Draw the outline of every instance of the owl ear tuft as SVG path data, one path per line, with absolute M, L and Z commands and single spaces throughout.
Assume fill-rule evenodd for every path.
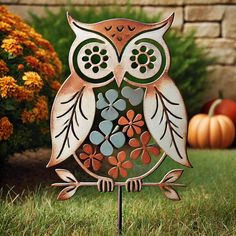
M 71 28 L 74 32 L 76 34 L 77 34 L 78 28 L 78 26 L 82 24 L 83 23 L 81 23 L 77 21 L 71 16 L 70 16 L 68 12 L 67 13 L 67 19 L 69 24 Z
M 162 21 L 155 24 L 155 28 L 157 28 L 159 32 L 161 32 L 163 36 L 166 33 L 170 27 L 171 26 L 174 19 L 174 11 L 169 17 Z

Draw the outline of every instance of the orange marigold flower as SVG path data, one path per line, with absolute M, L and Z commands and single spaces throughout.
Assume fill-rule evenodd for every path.
M 45 50 L 41 48 L 39 48 L 35 53 L 35 57 L 42 61 L 47 62 L 49 62 L 49 57 L 46 50 Z
M 18 30 L 13 30 L 10 34 L 11 38 L 15 38 L 17 40 L 22 43 L 23 42 L 25 42 L 23 41 L 29 38 L 26 33 Z
M 36 135 L 41 134 L 40 130 L 46 126 L 49 115 L 48 107 L 56 91 L 52 89 L 58 89 L 60 85 L 56 80 L 58 79 L 61 71 L 61 64 L 57 55 L 52 45 L 31 27 L 20 18 L 9 12 L 5 6 L 0 6 L 0 54 L 0 112 L 0 124 L 7 124 L 1 117 L 7 116 L 14 127 L 14 133 L 9 139 L 14 141 L 14 136 L 19 132 L 15 132 L 20 128 L 19 121 L 26 123 L 32 123 L 35 125 L 23 124 Z M 0 126 L 0 132 L 1 140 L 5 140 L 9 135 L 7 127 L 2 130 Z M 18 145 L 22 146 L 22 150 L 28 147 L 23 143 Z M 7 149 L 12 148 L 7 142 Z M 27 138 L 23 134 L 22 139 Z M 41 95 L 46 95 L 45 97 Z
M 55 70 L 51 64 L 46 63 L 42 63 L 40 66 L 40 70 L 41 70 L 43 74 L 45 74 L 46 79 L 49 79 L 54 77 L 56 73 L 55 74 Z
M 34 69 L 39 67 L 40 63 L 40 61 L 36 58 L 33 56 L 28 56 L 24 57 L 24 58 L 27 64 L 28 65 L 33 68 L 34 68 Z
M 13 93 L 14 99 L 15 97 L 18 102 L 25 101 L 32 101 L 34 97 L 34 91 L 26 89 L 24 86 L 17 86 L 16 92 L 14 94 Z
M 30 111 L 27 111 L 26 109 L 22 112 L 21 116 L 22 122 L 25 123 L 32 123 L 34 122 L 36 118 L 34 112 Z
M 58 91 L 61 86 L 61 83 L 57 81 L 52 81 L 50 84 L 51 88 L 57 91 Z
M 26 32 L 27 32 L 27 35 L 32 28 L 21 20 L 17 23 L 19 24 L 17 25 L 19 30 Z
M 2 76 L 9 72 L 9 70 L 6 63 L 2 60 L 0 58 L 0 76 Z
M 12 38 L 7 38 L 2 41 L 1 49 L 2 48 L 8 53 L 14 56 L 17 56 L 22 54 L 23 53 L 23 49 L 21 45 L 20 45 L 16 39 Z
M 7 8 L 3 6 L 0 6 L 0 13 L 4 14 L 2 13 L 8 13 Z
M 12 124 L 7 117 L 2 117 L 0 120 L 0 141 L 5 140 L 6 140 L 10 137 L 13 132 L 13 126 Z
M 19 64 L 17 68 L 19 69 L 17 70 L 21 70 L 24 69 L 24 65 L 23 64 Z
M 38 50 L 38 49 L 37 45 L 33 42 L 29 40 L 25 40 L 23 41 L 22 42 L 23 46 L 24 45 L 32 51 L 34 52 Z
M 17 23 L 18 24 L 22 21 L 21 17 L 18 16 L 10 13 L 8 11 L 8 14 L 5 14 L 7 18 L 15 22 L 15 28 Z
M 37 92 L 40 91 L 43 86 L 43 81 L 37 72 L 36 72 L 28 71 L 30 72 L 25 72 L 23 77 L 21 78 L 25 81 L 24 84 L 27 89 L 32 90 Z
M 129 169 L 133 167 L 133 165 L 131 161 L 130 160 L 126 161 L 125 162 L 126 157 L 126 153 L 123 151 L 122 151 L 118 153 L 117 158 L 113 156 L 109 157 L 108 160 L 109 163 L 114 166 L 108 172 L 108 174 L 114 178 L 114 179 L 118 178 L 119 174 L 123 177 L 127 177 L 127 170 L 125 169 Z
M 101 162 L 103 159 L 104 158 L 102 154 L 101 153 L 97 153 L 95 149 L 94 151 L 93 148 L 90 144 L 84 144 L 83 147 L 83 151 L 84 152 L 80 153 L 80 158 L 81 160 L 85 160 L 84 163 L 83 163 L 86 168 L 89 168 L 91 166 L 96 171 L 98 171 L 101 167 L 102 166 Z
M 10 24 L 15 26 L 17 22 L 18 23 L 19 23 L 21 19 L 20 17 L 14 15 L 9 13 L 6 7 L 2 6 L 0 6 L 0 20 L 2 20 L 2 21 Z
M 12 28 L 13 25 L 14 27 L 16 23 L 15 20 L 11 19 L 9 16 L 9 14 L 3 15 L 0 14 L 0 20 L 5 23 L 9 24 Z
M 42 38 L 42 35 L 36 32 L 33 28 L 29 28 L 28 33 L 29 34 L 31 38 L 37 39 L 38 37 L 38 39 Z
M 6 32 L 10 32 L 11 30 L 11 25 L 5 22 L 1 21 L 0 22 L 0 31 Z
M 38 121 L 43 120 L 47 120 L 48 118 L 49 111 L 48 110 L 48 104 L 46 96 L 41 96 L 39 97 L 34 109 L 33 109 L 36 115 L 37 122 Z
M 141 155 L 141 161 L 145 164 L 149 164 L 151 161 L 151 157 L 149 153 L 150 152 L 156 156 L 158 156 L 160 153 L 160 149 L 152 145 L 148 145 L 151 138 L 150 132 L 146 131 L 142 133 L 140 138 L 141 144 L 136 138 L 132 138 L 129 142 L 129 145 L 132 147 L 136 148 L 130 154 L 130 158 L 134 159 L 135 160 Z
M 127 118 L 123 116 L 119 118 L 118 124 L 124 126 L 122 132 L 127 132 L 127 136 L 129 137 L 133 137 L 134 135 L 134 131 L 136 134 L 140 134 L 141 132 L 141 128 L 144 124 L 144 121 L 142 121 L 142 116 L 141 114 L 137 114 L 135 117 L 135 114 L 133 110 L 129 110 L 126 114 Z
M 0 79 L 0 96 L 3 98 L 12 97 L 14 94 L 17 88 L 17 86 L 16 82 L 17 82 L 13 77 L 9 76 L 5 76 L 1 78 Z
M 54 52 L 54 48 L 52 46 L 49 42 L 48 40 L 41 38 L 36 38 L 37 43 L 44 48 L 48 49 L 49 51 Z
M 36 121 L 37 122 L 48 119 L 48 105 L 47 100 L 45 96 L 40 96 L 42 97 L 39 97 L 37 102 L 34 108 L 30 111 L 24 110 L 21 115 L 21 120 L 22 118 L 23 123 L 32 123 Z

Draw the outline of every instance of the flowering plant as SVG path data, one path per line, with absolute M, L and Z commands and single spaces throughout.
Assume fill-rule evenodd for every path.
M 49 108 L 57 91 L 60 86 L 59 78 L 61 71 L 61 63 L 56 53 L 50 43 L 46 40 L 31 27 L 22 21 L 22 19 L 8 12 L 5 7 L 0 6 L 0 159 L 6 157 L 15 152 L 44 145 L 49 141 L 48 128 Z

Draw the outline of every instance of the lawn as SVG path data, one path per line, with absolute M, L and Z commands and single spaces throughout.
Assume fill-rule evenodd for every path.
M 187 188 L 181 188 L 179 191 L 182 200 L 178 202 L 173 202 L 164 198 L 159 189 L 154 187 L 145 188 L 139 193 L 126 193 L 124 190 L 123 199 L 123 235 L 236 235 L 236 150 L 216 151 L 199 151 L 189 150 L 190 161 L 194 167 L 193 169 L 185 169 L 185 173 L 178 182 L 187 184 Z M 116 235 L 116 222 L 117 192 L 109 193 L 100 193 L 93 187 L 88 188 L 82 187 L 78 190 L 74 197 L 70 200 L 62 202 L 56 201 L 56 197 L 59 192 L 59 188 L 53 189 L 50 187 L 46 188 L 38 188 L 29 194 L 25 192 L 16 198 L 9 193 L 6 197 L 3 193 L 0 202 L 0 235 L 96 235 Z M 159 181 L 162 176 L 172 168 L 180 168 L 169 159 L 159 173 L 155 173 L 149 177 L 149 181 Z

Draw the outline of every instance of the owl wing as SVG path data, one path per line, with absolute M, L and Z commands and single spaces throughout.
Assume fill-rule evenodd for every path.
M 182 97 L 179 91 L 173 81 L 166 75 L 159 80 L 147 88 L 144 99 L 144 115 L 147 126 L 151 134 L 158 144 L 166 153 L 169 156 L 175 161 L 186 166 L 191 166 L 188 160 L 186 148 L 187 124 L 187 118 L 186 111 Z
M 89 133 L 93 123 L 95 115 L 95 96 L 93 90 L 90 86 L 86 86 L 86 84 L 76 76 L 70 75 L 69 77 L 62 86 L 57 95 L 54 101 L 51 113 L 51 119 L 50 123 L 52 144 L 52 152 L 50 160 L 47 166 L 48 167 L 55 165 L 63 161 L 73 154 L 80 146 L 83 142 Z

